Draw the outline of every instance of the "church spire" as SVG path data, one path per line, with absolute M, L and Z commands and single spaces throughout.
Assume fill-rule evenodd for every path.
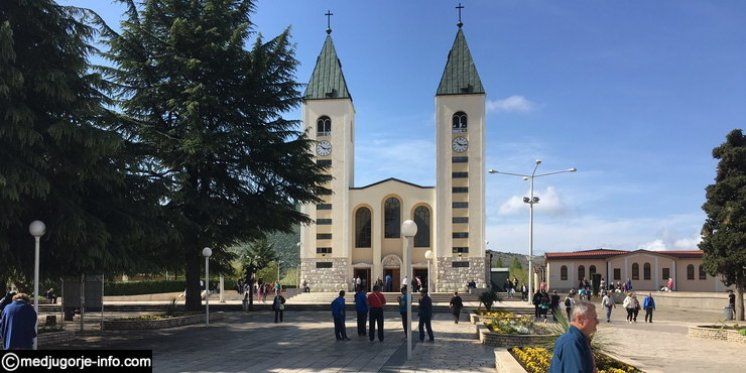
M 326 15 L 328 20 L 327 31 L 327 36 L 317 61 L 310 80 L 304 94 L 304 99 L 308 100 L 321 99 L 335 99 L 346 98 L 351 99 L 341 67 L 341 63 L 337 55 L 331 36 L 330 20 L 331 12 L 327 11 Z
M 436 95 L 478 94 L 484 94 L 485 92 L 480 78 L 473 60 L 461 26 L 463 25 L 459 19 L 459 28 L 453 45 L 448 55 L 447 63 L 444 70 Z

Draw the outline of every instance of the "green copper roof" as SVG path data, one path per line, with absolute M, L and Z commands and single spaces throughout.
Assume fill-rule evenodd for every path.
M 449 53 L 447 63 L 440 82 L 436 95 L 475 94 L 484 94 L 485 92 L 462 30 L 463 29 L 459 28 L 453 45 Z
M 338 58 L 330 35 L 327 35 L 324 45 L 318 58 L 310 80 L 304 95 L 304 99 L 331 99 L 346 98 L 351 99 L 341 67 L 341 63 Z

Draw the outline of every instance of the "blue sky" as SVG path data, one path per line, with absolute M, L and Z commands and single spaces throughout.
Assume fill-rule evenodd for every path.
M 510 172 L 529 173 L 536 158 L 543 161 L 540 172 L 575 167 L 580 171 L 537 179 L 536 190 L 542 201 L 535 209 L 535 252 L 607 248 L 695 249 L 703 219 L 704 188 L 713 181 L 716 164 L 710 153 L 731 129 L 743 126 L 746 110 L 746 11 L 741 1 L 484 1 L 463 1 L 464 31 L 488 97 L 486 167 Z M 356 185 L 364 185 L 392 176 L 423 185 L 435 185 L 434 95 L 456 32 L 457 14 L 454 1 L 355 1 L 261 0 L 253 19 L 256 30 L 271 38 L 290 25 L 300 62 L 297 79 L 307 83 L 325 36 L 327 8 L 332 10 L 333 38 L 356 109 Z M 519 178 L 487 175 L 487 237 L 490 249 L 527 253 L 528 208 L 517 201 L 527 192 L 527 184 Z M 69 0 L 62 3 L 88 7 L 100 13 L 116 29 L 123 6 L 104 0 Z M 299 119 L 298 110 L 288 115 Z

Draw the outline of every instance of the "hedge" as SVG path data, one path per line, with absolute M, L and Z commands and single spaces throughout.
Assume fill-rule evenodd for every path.
M 185 291 L 186 283 L 184 280 L 158 280 L 156 281 L 141 281 L 119 282 L 106 282 L 104 291 L 106 296 L 113 296 L 134 295 L 179 292 Z M 236 281 L 233 279 L 224 279 L 224 288 L 226 292 L 234 291 Z M 216 278 L 211 280 L 211 285 L 217 287 L 220 281 Z M 295 285 L 282 285 L 285 289 L 298 287 Z

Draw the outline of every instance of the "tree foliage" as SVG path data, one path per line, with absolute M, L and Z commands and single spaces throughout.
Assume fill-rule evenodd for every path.
M 153 248 L 163 244 L 155 210 L 160 192 L 147 178 L 129 170 L 141 160 L 139 148 L 124 139 L 118 129 L 122 119 L 110 109 L 110 86 L 86 59 L 98 51 L 91 45 L 100 21 L 92 12 L 77 8 L 60 6 L 49 0 L 5 0 L 0 3 L 0 201 L 0 268 L 4 268 L 0 281 L 6 281 L 9 271 L 15 269 L 16 281 L 22 283 L 33 274 L 34 242 L 28 231 L 29 222 L 38 219 L 46 222 L 47 230 L 41 241 L 41 277 L 46 278 L 83 272 L 122 272 L 135 270 L 146 271 L 157 267 L 158 259 Z
M 129 129 L 152 154 L 155 169 L 168 189 L 166 200 L 170 223 L 179 234 L 187 281 L 186 308 L 193 309 L 199 307 L 198 279 L 200 271 L 199 252 L 203 246 L 210 246 L 218 254 L 227 255 L 227 247 L 262 236 L 262 232 L 285 231 L 300 222 L 307 222 L 308 218 L 295 208 L 296 203 L 317 202 L 316 191 L 328 180 L 309 152 L 311 141 L 296 121 L 284 119 L 282 114 L 300 104 L 299 84 L 292 79 L 297 64 L 288 29 L 268 41 L 253 31 L 250 16 L 255 2 L 248 0 L 153 0 L 137 5 L 134 0 L 129 0 L 121 34 L 111 36 L 109 57 L 116 67 L 108 71 L 120 87 L 119 96 L 121 106 L 131 121 Z M 249 50 L 245 48 L 251 36 L 254 40 Z
M 746 139 L 740 129 L 736 129 L 727 134 L 725 142 L 713 150 L 713 157 L 719 160 L 715 182 L 706 188 L 706 202 L 702 207 L 707 215 L 702 231 L 703 241 L 698 245 L 704 252 L 703 264 L 707 272 L 711 275 L 720 275 L 726 286 L 735 285 L 738 293 L 736 305 L 736 312 L 739 320 L 744 320 L 743 292 L 746 287 Z

